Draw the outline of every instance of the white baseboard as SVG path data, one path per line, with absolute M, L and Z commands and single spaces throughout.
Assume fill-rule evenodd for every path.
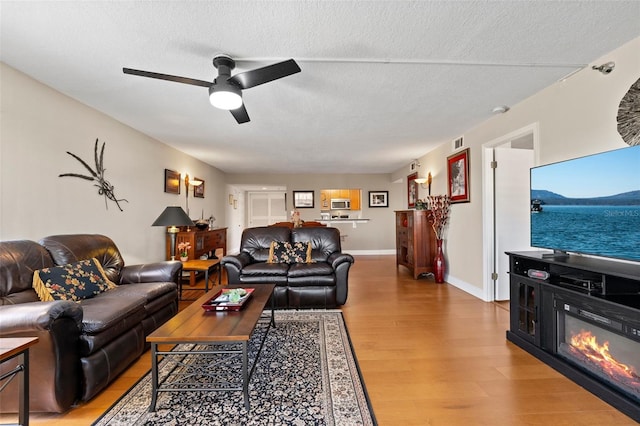
M 483 301 L 487 302 L 489 301 L 484 299 L 484 294 L 483 289 L 479 288 L 457 278 L 450 275 L 445 275 L 445 281 L 450 284 Z

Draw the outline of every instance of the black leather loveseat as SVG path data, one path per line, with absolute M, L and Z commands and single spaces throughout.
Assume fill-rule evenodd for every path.
M 220 263 L 226 270 L 229 284 L 239 284 L 247 287 L 264 283 L 275 283 L 276 287 L 272 296 L 276 308 L 334 308 L 346 303 L 348 292 L 348 272 L 354 261 L 352 256 L 341 251 L 340 231 L 336 228 L 326 227 L 307 227 L 290 229 L 286 227 L 271 226 L 248 228 L 243 231 L 239 254 L 224 256 Z M 275 247 L 282 247 L 284 243 L 301 246 L 308 243 L 311 247 L 308 258 L 291 256 L 275 261 L 269 262 L 274 250 L 272 242 L 276 243 Z
M 103 389 L 129 365 L 142 354 L 146 346 L 146 336 L 177 313 L 177 281 L 182 269 L 181 262 L 165 262 L 127 266 L 114 242 L 105 235 L 53 235 L 38 242 L 26 240 L 0 242 L 0 337 L 38 337 L 39 341 L 30 351 L 30 410 L 36 412 L 65 412 L 75 401 L 87 401 Z M 35 271 L 62 270 L 55 265 L 65 265 L 93 258 L 98 260 L 105 275 L 116 287 L 77 302 L 68 300 L 41 301 L 33 287 Z M 2 392 L 0 399 L 0 412 L 17 412 L 17 381 Z M 5 362 L 0 368 L 0 373 L 12 368 L 12 362 Z

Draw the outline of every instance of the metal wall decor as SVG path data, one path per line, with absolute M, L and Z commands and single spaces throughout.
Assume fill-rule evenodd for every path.
M 640 145 L 640 78 L 634 83 L 633 83 L 627 93 L 625 94 L 620 103 L 617 118 L 617 129 L 623 140 L 630 146 Z
M 104 141 L 98 156 L 98 139 L 96 139 L 94 149 L 94 158 L 96 170 L 94 170 L 83 160 L 79 157 L 71 152 L 67 151 L 68 154 L 76 159 L 90 172 L 91 176 L 74 173 L 68 173 L 60 174 L 59 177 L 77 177 L 82 179 L 97 182 L 93 185 L 98 188 L 98 194 L 105 196 L 105 207 L 108 209 L 107 199 L 115 202 L 120 211 L 123 211 L 120 202 L 129 202 L 125 199 L 118 199 L 115 195 L 114 190 L 114 186 L 107 181 L 104 176 L 105 170 L 103 160 L 105 145 Z

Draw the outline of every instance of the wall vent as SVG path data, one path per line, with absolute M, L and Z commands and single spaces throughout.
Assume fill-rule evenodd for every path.
M 452 147 L 454 151 L 459 149 L 463 147 L 464 145 L 463 141 L 463 137 L 462 136 L 458 138 L 454 140 L 453 139 Z

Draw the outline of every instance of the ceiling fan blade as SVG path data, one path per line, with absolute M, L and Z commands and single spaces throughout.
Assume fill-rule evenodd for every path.
M 164 80 L 209 88 L 213 84 L 210 82 L 200 80 L 177 76 L 170 75 L 127 68 L 123 68 L 123 73 L 134 75 Z
M 244 105 L 244 104 L 238 108 L 230 111 L 233 116 L 239 124 L 245 123 L 250 121 L 247 111 Z
M 301 70 L 297 63 L 292 59 L 285 61 L 249 71 L 237 74 L 226 80 L 238 84 L 241 89 L 246 89 L 294 74 L 300 72 Z

